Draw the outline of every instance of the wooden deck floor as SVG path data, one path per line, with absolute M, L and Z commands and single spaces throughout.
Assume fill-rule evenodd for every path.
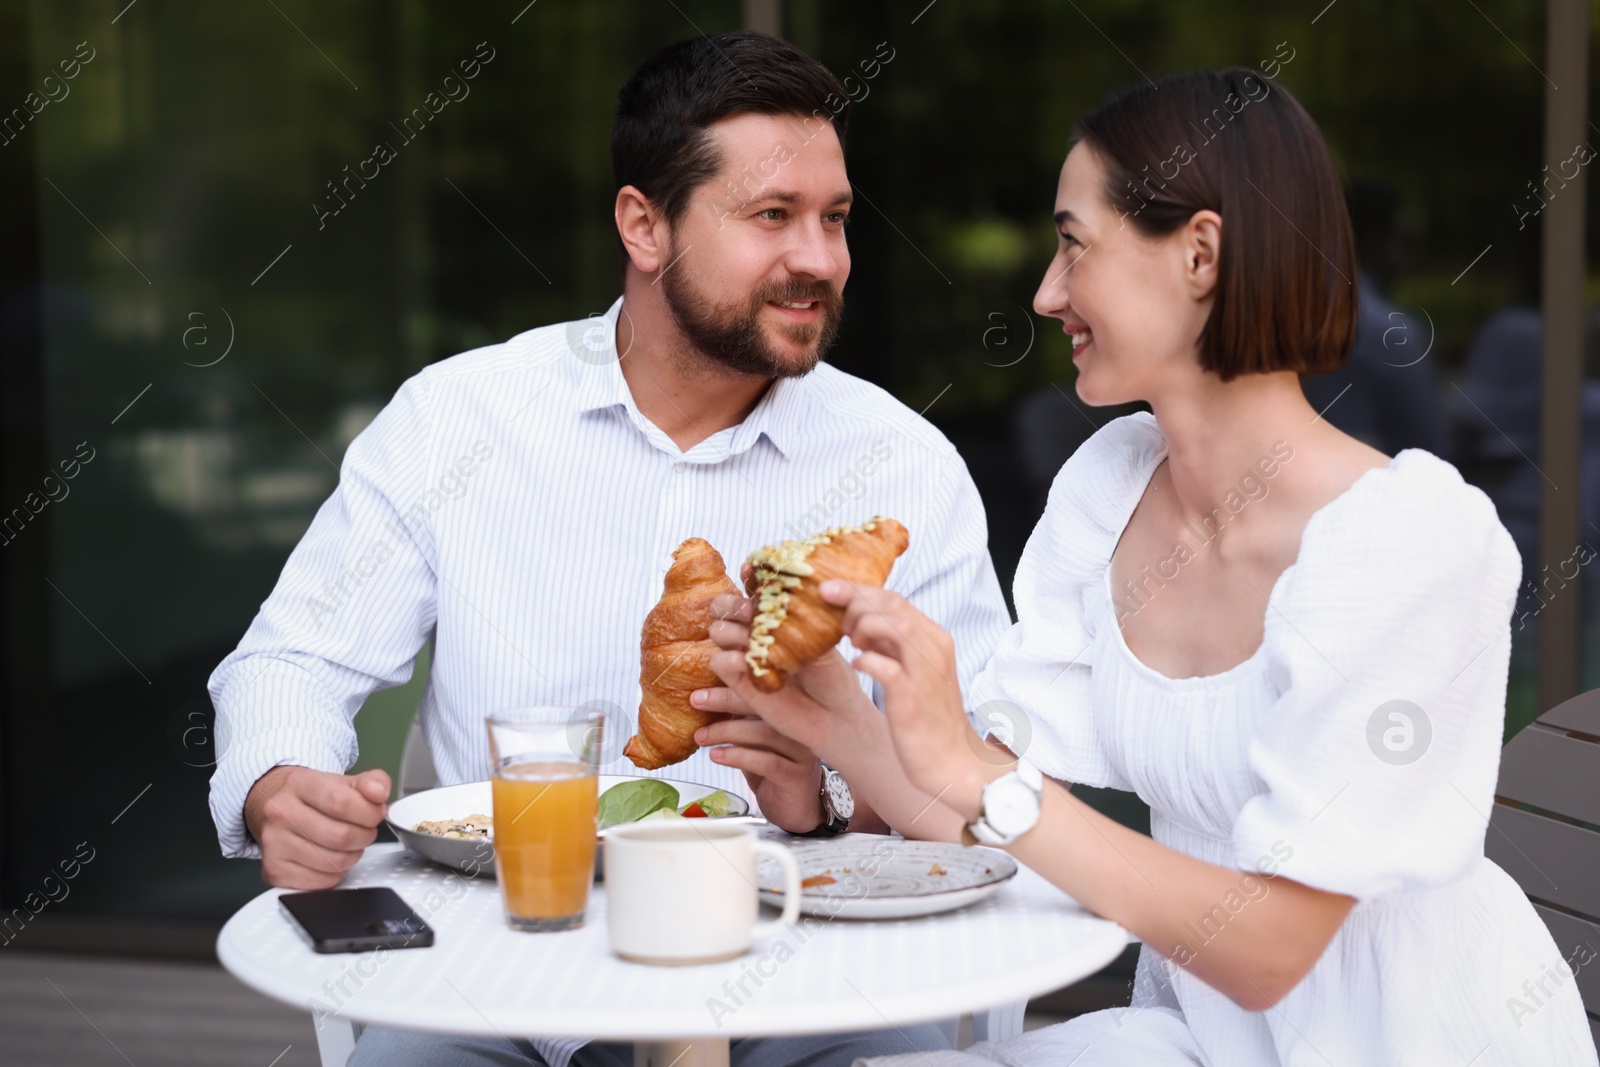
M 0 1065 L 7 1067 L 275 1067 L 319 1067 L 311 1017 L 251 991 L 216 964 L 137 960 L 19 952 L 0 950 Z

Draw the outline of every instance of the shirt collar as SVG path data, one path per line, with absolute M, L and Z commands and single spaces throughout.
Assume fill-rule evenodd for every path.
M 578 410 L 584 413 L 620 405 L 631 406 L 631 395 L 619 365 L 620 359 L 616 344 L 616 327 L 624 299 L 619 297 L 604 314 L 573 321 L 566 324 L 567 345 L 577 358 L 578 376 L 576 395 Z
M 738 453 L 753 445 L 760 437 L 765 436 L 783 457 L 788 458 L 798 443 L 802 415 L 805 408 L 805 385 L 801 379 L 779 379 L 774 381 L 753 410 L 735 430 L 730 451 Z
M 616 328 L 624 300 L 619 297 L 606 313 L 567 323 L 567 344 L 578 357 L 580 370 L 576 394 L 578 411 L 585 413 L 622 406 L 643 430 L 647 420 L 639 413 L 622 371 L 616 344 Z M 746 419 L 736 426 L 707 440 L 726 439 L 726 452 L 735 456 L 749 449 L 764 435 L 786 459 L 798 443 L 806 403 L 806 385 L 802 379 L 775 380 Z

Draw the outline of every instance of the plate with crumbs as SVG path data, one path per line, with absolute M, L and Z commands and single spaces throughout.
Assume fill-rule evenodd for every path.
M 825 918 L 894 919 L 930 915 L 969 906 L 994 894 L 1019 871 L 1017 862 L 1006 852 L 981 846 L 967 847 L 952 843 L 909 840 L 871 835 L 851 835 L 831 840 L 802 839 L 785 842 L 794 854 L 802 874 L 801 912 Z M 774 887 L 783 880 L 776 862 L 758 858 L 758 884 L 762 901 L 781 908 L 785 894 Z

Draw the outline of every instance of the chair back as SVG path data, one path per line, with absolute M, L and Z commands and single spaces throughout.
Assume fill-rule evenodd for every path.
M 1552 933 L 1561 955 L 1574 975 L 1596 1042 L 1600 1046 L 1600 689 L 1564 701 L 1517 734 L 1503 749 L 1496 799 L 1485 844 L 1486 855 L 1515 879 Z
M 438 785 L 438 775 L 427 743 L 422 733 L 419 717 L 413 717 L 403 749 L 399 773 L 398 796 L 402 798 L 413 793 L 432 788 Z

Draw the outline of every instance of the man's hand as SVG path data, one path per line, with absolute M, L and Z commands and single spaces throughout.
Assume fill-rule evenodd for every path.
M 701 728 L 695 734 L 695 741 L 702 746 L 727 746 L 711 748 L 710 757 L 714 762 L 740 769 L 757 798 L 763 815 L 780 828 L 791 833 L 807 833 L 822 822 L 820 762 L 806 746 L 787 737 L 754 715 L 739 715 Z
M 961 823 L 956 813 L 938 804 L 937 790 L 920 790 L 902 767 L 885 718 L 861 686 L 859 673 L 836 648 L 789 675 L 779 692 L 765 692 L 754 687 L 744 657 L 754 606 L 752 601 L 726 595 L 712 600 L 712 611 L 717 619 L 710 627 L 710 637 L 722 650 L 711 656 L 710 665 L 724 685 L 691 693 L 693 707 L 740 716 L 729 723 L 749 721 L 754 715 L 779 737 L 797 746 L 794 753 L 816 754 L 846 777 L 856 795 L 856 809 L 851 828 L 869 832 L 886 832 L 892 827 L 910 836 L 956 841 Z M 803 825 L 790 826 L 769 814 L 783 828 L 799 833 L 814 827 L 821 818 L 820 780 L 807 774 L 804 780 L 811 813 Z M 749 726 L 737 726 L 720 735 L 735 741 L 740 733 L 754 741 L 757 736 Z M 798 807 L 801 790 L 798 780 L 791 790 Z M 763 812 L 770 802 L 761 796 Z M 954 677 L 953 660 L 947 672 Z
M 378 768 L 355 775 L 344 775 L 295 766 L 278 766 L 264 773 L 252 787 L 245 801 L 245 819 L 248 830 L 262 848 L 262 879 L 271 886 L 303 890 L 332 888 L 342 880 L 345 872 L 359 860 L 365 847 L 374 841 L 378 824 L 383 820 L 391 787 L 390 775 Z
M 742 769 L 768 820 L 791 833 L 806 833 L 822 823 L 821 766 L 816 752 L 842 740 L 839 724 L 867 708 L 876 717 L 877 710 L 861 689 L 855 673 L 836 650 L 791 675 L 784 691 L 768 694 L 756 690 L 745 669 L 743 656 L 754 611 L 753 600 L 724 595 L 713 600 L 712 611 L 718 620 L 710 628 L 710 636 L 723 650 L 710 661 L 726 687 L 696 690 L 690 701 L 698 709 L 728 713 L 735 717 L 703 728 L 695 733 L 698 744 L 729 746 L 712 750 L 713 761 Z
M 755 605 L 751 600 L 726 596 L 713 599 L 712 610 L 718 620 L 710 626 L 710 638 L 724 651 L 714 654 L 709 662 L 725 687 L 695 691 L 690 700 L 695 708 L 759 716 L 784 736 L 794 739 L 813 752 L 822 753 L 859 741 L 858 722 L 863 715 L 878 716 L 878 710 L 862 689 L 856 673 L 836 647 L 789 676 L 783 689 L 771 694 L 755 688 L 743 658 Z

